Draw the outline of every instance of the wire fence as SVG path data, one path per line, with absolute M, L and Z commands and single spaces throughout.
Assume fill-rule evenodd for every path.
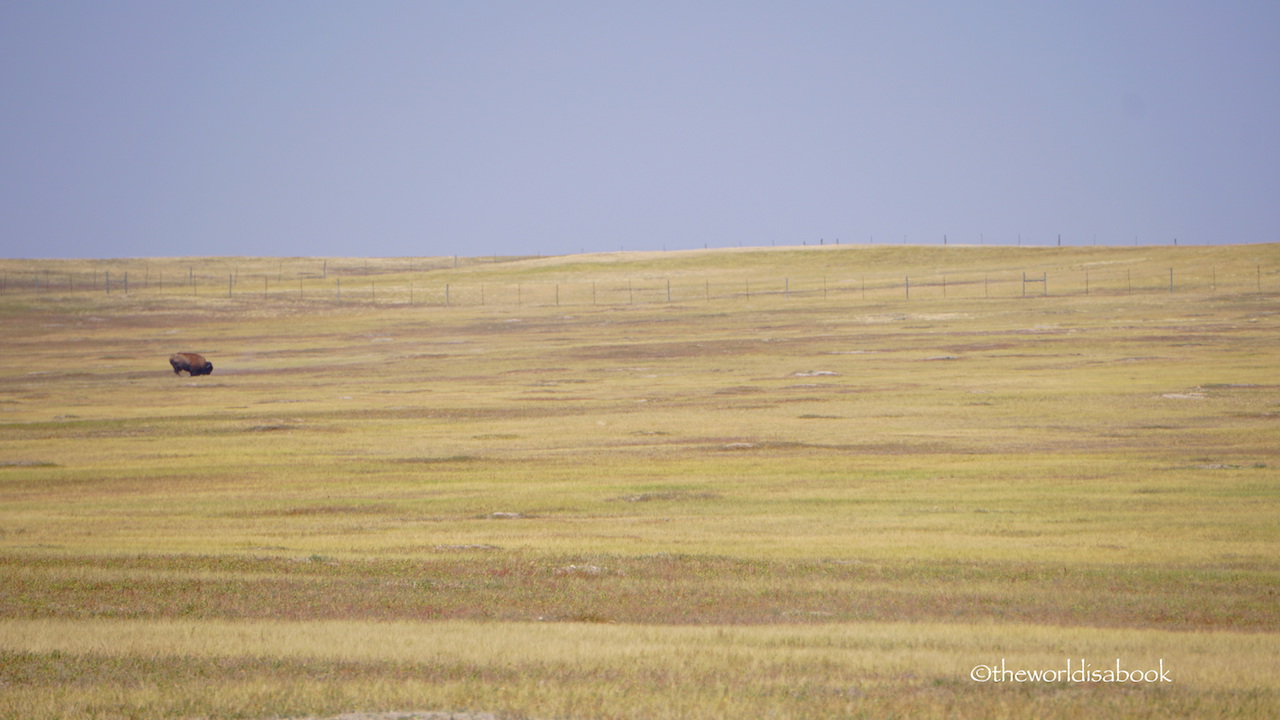
M 1280 292 L 1280 274 L 1275 267 L 1207 267 L 1177 268 L 1037 270 L 940 273 L 849 273 L 824 277 L 751 276 L 735 278 L 723 273 L 633 277 L 624 279 L 520 281 L 441 280 L 429 267 L 417 272 L 392 272 L 353 268 L 331 273 L 327 264 L 313 272 L 224 272 L 189 265 L 184 272 L 129 269 L 64 271 L 38 268 L 0 272 L 0 297 L 74 298 L 91 296 L 135 299 L 186 298 L 227 299 L 249 302 L 285 302 L 461 307 L 473 306 L 606 306 L 738 301 L 770 299 L 872 301 L 1176 294 L 1227 294 Z

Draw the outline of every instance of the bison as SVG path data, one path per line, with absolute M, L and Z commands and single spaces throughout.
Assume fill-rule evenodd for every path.
M 173 368 L 175 374 L 180 374 L 181 371 L 187 371 L 190 376 L 207 375 L 213 371 L 213 364 L 207 361 L 203 356 L 193 353 L 176 353 L 171 356 L 169 361 Z

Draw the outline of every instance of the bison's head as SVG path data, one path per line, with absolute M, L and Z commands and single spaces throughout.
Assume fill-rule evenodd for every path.
M 213 369 L 213 364 L 207 361 L 204 370 L 204 374 L 208 375 L 212 373 Z

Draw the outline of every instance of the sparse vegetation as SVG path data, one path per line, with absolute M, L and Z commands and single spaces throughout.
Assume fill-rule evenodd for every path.
M 508 259 L 272 260 L 0 261 L 0 702 L 0 717 L 316 717 L 352 711 L 474 710 L 515 718 L 907 717 L 1266 717 L 1280 712 L 1275 644 L 1280 628 L 1280 381 L 1280 245 L 1209 248 L 821 248 Z M 973 666 L 1059 667 L 1067 660 L 1172 668 L 1174 684 L 975 683 Z M 208 377 L 175 377 L 166 360 L 175 351 L 201 352 L 218 368 Z M 81 279 L 130 273 L 130 291 L 80 288 Z M 1022 297 L 1021 274 L 1048 279 Z

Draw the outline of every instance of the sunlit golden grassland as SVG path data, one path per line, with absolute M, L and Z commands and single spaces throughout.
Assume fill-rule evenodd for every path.
M 267 259 L 244 258 L 0 262 L 0 715 L 16 717 L 287 717 L 390 710 L 469 710 L 532 718 L 888 717 L 1269 717 L 1279 713 L 1280 554 L 1280 245 L 1209 248 L 1010 248 L 830 247 L 533 258 Z M 1172 682 L 978 682 L 974 668 L 1062 670 L 1067 664 L 1167 670 Z M 210 377 L 174 376 L 166 359 L 174 351 L 203 352 L 216 366 Z

